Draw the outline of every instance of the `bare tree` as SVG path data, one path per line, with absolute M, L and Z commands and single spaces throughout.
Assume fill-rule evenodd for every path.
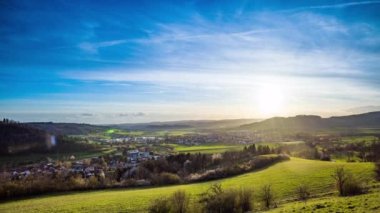
M 333 175 L 333 179 L 334 178 L 336 182 L 336 186 L 339 192 L 340 196 L 344 196 L 344 185 L 346 182 L 348 178 L 348 175 L 344 168 L 345 167 L 337 167 Z
M 306 202 L 309 198 L 310 197 L 310 193 L 309 188 L 305 185 L 299 185 L 296 190 L 296 192 L 298 196 L 298 198 L 300 201 L 304 201 L 306 204 Z
M 274 203 L 274 195 L 272 190 L 271 185 L 267 184 L 269 185 L 264 185 L 261 189 L 261 194 L 260 196 L 261 200 L 264 204 L 267 209 L 269 209 Z
M 376 164 L 375 171 L 377 180 L 380 181 L 380 161 L 376 162 L 375 166 Z
M 253 190 L 251 189 L 240 189 L 239 192 L 239 198 L 240 202 L 239 206 L 240 206 L 243 212 L 247 212 L 251 210 L 252 210 L 253 206 L 252 196 L 253 194 Z
M 156 199 L 152 201 L 148 209 L 148 212 L 151 213 L 165 213 L 169 212 L 171 208 L 170 209 L 170 204 L 168 199 L 164 197 L 162 197 L 157 199 Z
M 186 192 L 182 190 L 177 190 L 179 191 L 174 192 L 172 196 L 172 212 L 175 213 L 186 213 L 188 208 L 189 202 L 189 198 L 186 193 Z

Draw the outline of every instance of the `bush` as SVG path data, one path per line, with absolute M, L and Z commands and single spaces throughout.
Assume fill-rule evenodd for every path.
M 170 173 L 164 172 L 158 175 L 153 175 L 152 178 L 152 183 L 156 185 L 176 184 L 177 184 L 181 182 L 181 181 L 180 177 L 178 175 Z
M 189 211 L 189 199 L 185 192 L 186 191 L 177 190 L 179 191 L 174 192 L 171 197 L 163 197 L 153 200 L 150 205 L 148 209 L 149 213 L 169 213 L 167 212 L 176 213 L 185 213 Z
M 306 202 L 309 197 L 310 197 L 310 193 L 309 188 L 305 185 L 301 185 L 297 187 L 296 192 L 298 196 L 298 198 L 301 202 L 302 201 Z
M 253 190 L 245 189 L 240 189 L 239 195 L 239 205 L 241 208 L 242 212 L 246 212 L 252 210 L 253 208 L 253 202 L 252 200 Z
M 375 164 L 375 170 L 376 178 L 379 182 L 380 180 L 380 161 Z
M 274 199 L 274 195 L 273 191 L 271 187 L 271 185 L 264 185 L 261 189 L 261 191 L 260 198 L 264 205 L 267 209 L 270 209 L 273 204 L 275 205 Z
M 336 186 L 340 196 L 344 196 L 344 185 L 347 180 L 347 174 L 344 168 L 345 167 L 337 167 L 333 175 L 333 179 L 334 178 L 336 182 Z
M 364 193 L 364 188 L 358 179 L 353 178 L 352 175 L 349 175 L 346 182 L 344 183 L 343 190 L 343 196 L 350 196 L 362 194 Z
M 159 198 L 154 200 L 153 200 L 150 205 L 148 209 L 148 212 L 151 213 L 168 213 L 170 210 L 170 204 L 168 199 L 166 198 Z
M 189 200 L 188 196 L 186 195 L 185 191 L 179 190 L 175 192 L 174 192 L 171 198 L 172 204 L 172 212 L 175 213 L 186 213 L 188 208 Z
M 214 184 L 209 188 L 207 192 L 201 195 L 200 203 L 203 205 L 204 212 L 211 213 L 221 213 L 240 212 L 244 212 L 252 210 L 252 204 L 251 199 L 252 195 L 252 191 L 246 190 L 223 190 L 220 184 Z
M 359 180 L 354 178 L 351 173 L 347 172 L 344 168 L 345 167 L 338 167 L 335 171 L 333 177 L 336 181 L 336 186 L 340 196 L 349 196 L 356 195 L 364 193 L 364 188 L 360 182 Z

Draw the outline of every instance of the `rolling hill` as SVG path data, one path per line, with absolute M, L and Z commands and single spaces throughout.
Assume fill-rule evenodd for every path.
M 43 122 L 33 122 L 29 123 L 25 123 L 28 125 L 45 131 L 55 135 L 85 135 L 91 133 L 108 130 L 110 128 L 106 126 L 101 126 L 88 124 L 70 123 L 63 123 Z
M 240 126 L 240 129 L 255 130 L 280 130 L 303 131 L 314 131 L 332 129 L 345 129 L 368 128 L 380 128 L 380 112 L 372 112 L 368 113 L 353 115 L 336 117 L 324 118 L 314 115 L 299 115 L 292 117 L 276 117 L 272 118 L 259 122 L 244 125 Z
M 200 130 L 230 128 L 236 127 L 254 122 L 259 121 L 258 119 L 228 119 L 224 120 L 193 120 L 177 121 L 161 122 L 139 123 L 127 123 L 125 124 L 111 125 L 115 128 L 130 130 L 155 131 L 163 130 L 186 129 L 195 129 Z
M 40 129 L 24 124 L 11 121 L 2 121 L 0 124 L 0 154 L 12 154 L 24 152 L 32 150 L 44 150 L 48 148 L 46 144 L 48 139 L 49 139 L 49 135 L 44 131 Z

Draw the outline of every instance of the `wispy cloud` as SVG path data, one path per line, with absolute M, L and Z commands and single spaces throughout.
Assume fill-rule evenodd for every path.
M 105 118 L 96 114 L 113 111 L 119 120 L 139 120 L 170 117 L 173 110 L 190 116 L 219 116 L 230 117 L 256 116 L 258 91 L 274 86 L 286 95 L 285 111 L 302 113 L 306 110 L 318 112 L 322 108 L 338 110 L 345 110 L 351 106 L 372 105 L 377 106 L 380 99 L 380 76 L 378 72 L 380 55 L 380 45 L 378 19 L 374 10 L 380 6 L 380 1 L 353 1 L 318 5 L 318 3 L 293 1 L 286 4 L 279 3 L 233 2 L 213 4 L 201 2 L 175 6 L 170 2 L 162 2 L 154 7 L 134 5 L 128 1 L 118 8 L 92 2 L 91 9 L 85 13 L 75 4 L 67 3 L 77 12 L 68 18 L 66 11 L 60 15 L 63 25 L 59 29 L 45 30 L 51 23 L 41 23 L 41 18 L 31 20 L 15 15 L 3 32 L 9 32 L 8 38 L 9 45 L 2 48 L 11 51 L 0 55 L 7 63 L 2 67 L 3 89 L 0 109 L 7 112 L 75 112 L 76 118 L 90 121 Z M 355 8 L 358 16 L 346 17 L 346 8 Z M 15 35 L 13 28 L 17 24 L 21 30 Z M 52 18 L 50 12 L 42 17 Z M 84 117 L 83 112 L 94 115 Z M 26 32 L 31 27 L 34 22 L 32 32 Z M 145 116 L 139 116 L 138 112 L 143 112 Z M 12 70 L 11 78 L 6 75 Z M 25 24 L 19 20 L 28 20 Z M 11 93 L 5 88 L 12 88 Z
M 127 40 L 110 40 L 112 41 L 94 42 L 83 42 L 78 45 L 78 46 L 81 50 L 86 52 L 89 53 L 94 54 L 98 52 L 98 49 L 108 47 L 119 45 L 125 43 L 129 41 Z
M 186 96 L 188 101 L 200 100 L 200 96 L 208 97 L 206 104 L 211 105 L 221 102 L 220 97 L 239 105 L 250 105 L 254 98 L 255 94 L 260 88 L 275 85 L 283 89 L 289 97 L 289 108 L 299 105 L 306 105 L 317 102 L 336 107 L 347 108 L 343 105 L 352 104 L 359 100 L 368 103 L 379 98 L 380 94 L 375 88 L 379 79 L 367 69 L 368 65 L 376 65 L 379 57 L 376 53 L 363 52 L 361 39 L 372 39 L 377 36 L 376 32 L 361 23 L 347 25 L 333 17 L 319 15 L 312 13 L 299 13 L 292 15 L 262 13 L 255 15 L 240 25 L 233 25 L 223 24 L 216 26 L 206 20 L 201 20 L 194 24 L 184 25 L 159 24 L 159 31 L 150 34 L 148 38 L 135 40 L 142 48 L 147 48 L 151 51 L 148 60 L 151 65 L 143 68 L 120 67 L 94 70 L 75 70 L 62 73 L 62 77 L 81 81 L 104 82 L 111 82 L 115 84 L 136 83 L 151 85 L 156 85 L 164 90 L 175 91 L 169 98 L 165 92 L 157 95 L 172 103 L 184 99 L 182 96 Z M 250 21 L 256 25 L 249 25 Z M 194 29 L 193 25 L 199 26 Z M 357 43 L 353 45 L 352 40 Z
M 282 12 L 293 12 L 305 10 L 322 9 L 338 9 L 350 7 L 363 5 L 376 4 L 380 4 L 380 1 L 353 1 L 355 2 L 350 2 L 335 4 L 320 5 L 312 6 L 299 7 L 287 10 L 282 10 Z

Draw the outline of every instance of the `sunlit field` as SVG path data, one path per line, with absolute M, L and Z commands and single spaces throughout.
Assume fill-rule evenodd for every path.
M 272 210 L 268 212 L 275 213 L 280 213 L 303 212 L 339 212 L 343 213 L 347 212 L 358 212 L 367 213 L 371 212 L 376 213 L 380 212 L 380 191 L 377 190 L 368 194 L 360 195 L 349 197 L 335 197 L 329 196 L 321 198 L 313 199 L 306 202 L 293 202 L 283 205 L 276 209 Z
M 167 146 L 174 148 L 174 151 L 180 153 L 220 153 L 228 151 L 236 151 L 241 150 L 243 149 L 245 145 L 196 145 L 190 146 L 174 144 L 170 144 Z

